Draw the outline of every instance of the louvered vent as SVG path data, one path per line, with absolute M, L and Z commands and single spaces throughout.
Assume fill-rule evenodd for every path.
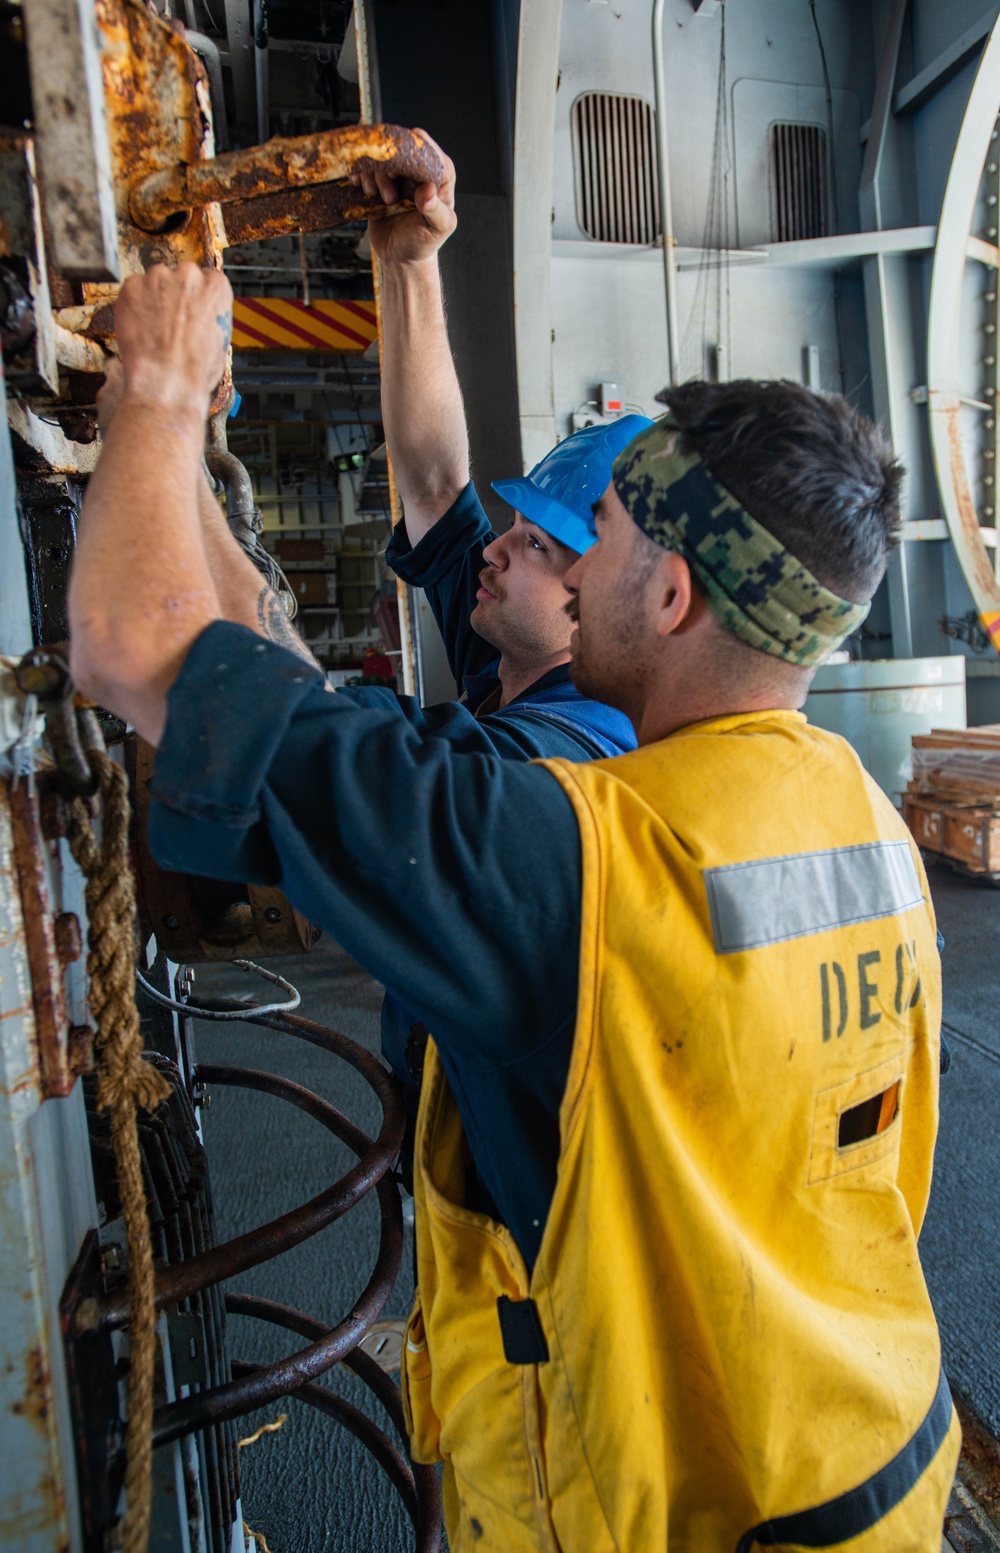
M 795 123 L 776 123 L 771 131 L 772 195 L 772 241 L 789 241 L 826 236 L 829 232 L 828 211 L 828 145 L 826 132 L 818 126 Z
M 591 238 L 614 243 L 651 244 L 661 235 L 656 170 L 653 111 L 642 98 L 594 92 L 582 95 L 572 107 L 572 122 L 576 169 L 577 213 L 580 226 Z

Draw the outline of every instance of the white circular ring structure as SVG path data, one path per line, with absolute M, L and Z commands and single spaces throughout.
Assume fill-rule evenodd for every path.
M 996 272 L 1000 263 L 998 248 L 971 233 L 983 172 L 1000 109 L 1000 24 L 993 25 L 967 104 L 949 174 L 936 239 L 929 306 L 927 375 L 931 441 L 941 504 L 958 557 L 984 627 L 995 649 L 1000 653 L 1000 588 L 991 558 L 984 543 L 961 442 L 959 418 L 962 399 L 960 383 L 960 314 L 966 266 L 970 259 L 987 265 Z

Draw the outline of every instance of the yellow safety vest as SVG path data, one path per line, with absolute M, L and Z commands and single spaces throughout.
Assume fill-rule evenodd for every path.
M 752 1547 L 849 1547 L 852 1553 L 937 1553 L 960 1441 L 916 1244 L 929 1193 L 937 1116 L 941 979 L 933 913 L 919 856 L 899 818 L 845 743 L 788 711 L 712 718 L 623 757 L 587 765 L 545 762 L 572 802 L 582 836 L 583 888 L 578 1020 L 563 1107 L 557 1185 L 531 1277 L 508 1229 L 464 1207 L 462 1124 L 430 1043 L 415 1148 L 418 1295 L 404 1346 L 404 1393 L 415 1460 L 445 1460 L 445 1517 L 452 1553 L 748 1553 Z

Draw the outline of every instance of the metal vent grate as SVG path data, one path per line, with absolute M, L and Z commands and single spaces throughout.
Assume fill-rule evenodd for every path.
M 653 115 L 650 105 L 638 97 L 594 92 L 582 95 L 572 106 L 572 123 L 576 171 L 577 216 L 580 226 L 591 238 L 613 243 L 650 244 L 661 235 Z
M 797 123 L 776 123 L 771 128 L 772 195 L 772 241 L 787 241 L 828 236 L 828 144 L 826 131 L 819 126 Z

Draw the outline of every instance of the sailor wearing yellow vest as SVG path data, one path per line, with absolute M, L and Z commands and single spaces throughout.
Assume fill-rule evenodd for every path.
M 567 576 L 579 610 L 574 683 L 631 715 L 641 743 L 637 753 L 585 766 L 546 762 L 570 800 L 580 829 L 583 888 L 577 1023 L 561 1114 L 557 1184 L 531 1275 L 509 1231 L 464 1205 L 463 1129 L 434 1048 L 425 1069 L 417 1142 L 416 1209 L 419 1293 L 405 1339 L 404 1392 L 415 1460 L 446 1462 L 445 1511 L 452 1553 L 746 1553 L 751 1547 L 842 1547 L 854 1553 L 936 1553 L 960 1441 L 916 1244 L 927 1202 L 937 1121 L 940 982 L 933 913 L 919 856 L 898 816 L 842 740 L 810 727 L 798 711 L 812 668 L 861 623 L 894 539 L 896 470 L 886 477 L 892 521 L 860 540 L 864 512 L 830 505 L 859 424 L 841 404 L 826 408 L 829 469 L 820 462 L 784 544 L 736 498 L 748 443 L 782 460 L 782 385 L 755 425 L 736 384 L 686 435 L 669 415 L 630 444 L 597 511 L 600 542 Z M 727 684 L 744 710 L 711 716 L 702 690 Z M 836 594 L 795 558 L 797 549 L 833 582 Z M 665 393 L 684 424 L 685 390 Z

